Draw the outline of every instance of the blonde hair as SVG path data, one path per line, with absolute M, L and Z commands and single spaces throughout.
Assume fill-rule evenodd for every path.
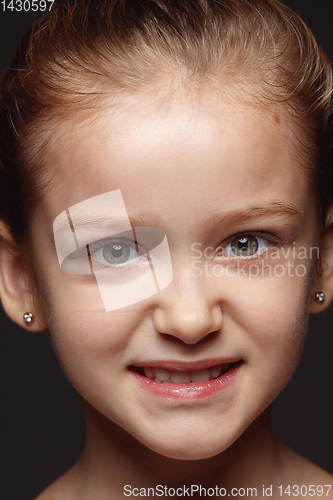
M 0 81 L 0 122 L 3 132 L 0 139 L 0 217 L 8 223 L 17 241 L 24 241 L 32 212 L 44 194 L 48 167 L 43 160 L 42 152 L 47 142 L 41 139 L 43 126 L 52 118 L 63 118 L 81 110 L 94 110 L 111 97 L 118 99 L 126 94 L 136 92 L 145 87 L 158 85 L 161 74 L 179 75 L 183 82 L 200 84 L 204 79 L 219 78 L 221 89 L 232 85 L 242 98 L 249 97 L 254 102 L 283 106 L 299 126 L 300 149 L 305 169 L 310 171 L 320 210 L 326 209 L 332 196 L 328 179 L 331 169 L 329 154 L 331 148 L 330 129 L 332 78 L 330 62 L 304 23 L 292 10 L 275 0 L 140 0 L 63 0 L 56 3 L 54 10 L 35 24 L 24 38 Z

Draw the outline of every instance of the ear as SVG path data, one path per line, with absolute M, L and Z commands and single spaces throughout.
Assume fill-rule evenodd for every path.
M 320 251 L 320 257 L 318 262 L 316 276 L 314 282 L 312 297 L 310 302 L 309 311 L 312 314 L 321 312 L 329 306 L 333 299 L 333 204 L 328 211 L 326 219 L 325 230 L 321 240 Z M 317 292 L 324 292 L 325 296 L 325 301 L 321 303 L 316 300 L 315 296 Z
M 16 242 L 14 240 L 8 227 L 4 222 L 0 220 L 0 296 L 3 307 L 7 314 L 15 323 L 28 330 L 36 332 L 47 329 L 47 322 L 37 289 L 32 278 L 31 268 L 24 252 L 18 249 Z M 27 312 L 33 313 L 33 322 L 26 324 L 23 319 L 23 315 Z

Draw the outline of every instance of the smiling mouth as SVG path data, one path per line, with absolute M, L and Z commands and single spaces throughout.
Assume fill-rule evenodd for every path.
M 184 384 L 200 382 L 205 382 L 219 378 L 227 372 L 234 366 L 238 365 L 240 362 L 235 363 L 228 363 L 216 365 L 208 368 L 194 371 L 168 370 L 163 368 L 145 367 L 138 367 L 132 366 L 129 368 L 157 383 L 164 384 Z

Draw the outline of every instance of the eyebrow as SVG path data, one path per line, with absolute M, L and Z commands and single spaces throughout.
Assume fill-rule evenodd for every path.
M 129 215 L 127 219 L 122 218 L 112 217 L 113 216 L 108 217 L 103 215 L 99 215 L 96 213 L 85 213 L 68 217 L 69 212 L 66 210 L 67 214 L 67 218 L 62 223 L 57 226 L 56 231 L 61 231 L 68 228 L 69 223 L 71 230 L 76 229 L 83 227 L 87 227 L 97 225 L 101 227 L 111 227 L 116 224 L 123 223 L 129 223 L 131 227 L 158 227 L 157 220 L 148 213 L 147 218 L 139 215 Z
M 232 210 L 225 214 L 215 214 L 207 221 L 208 227 L 213 226 L 218 223 L 230 223 L 231 221 L 244 222 L 251 220 L 265 217 L 284 216 L 301 220 L 305 214 L 293 205 L 278 201 L 273 202 Z M 146 216 L 134 215 L 129 215 L 128 219 L 122 219 L 114 217 L 99 216 L 98 214 L 90 214 L 85 213 L 71 217 L 63 221 L 57 228 L 57 232 L 68 228 L 68 222 L 76 228 L 93 226 L 97 224 L 103 227 L 108 227 L 121 222 L 129 222 L 132 227 L 159 227 L 159 222 L 151 213 Z
M 279 201 L 275 201 L 273 202 L 251 206 L 233 210 L 230 211 L 224 215 L 217 214 L 213 216 L 209 222 L 209 225 L 213 225 L 218 222 L 220 223 L 224 223 L 236 220 L 239 222 L 246 222 L 250 220 L 266 217 L 282 216 L 301 220 L 304 216 L 304 211 L 299 210 L 296 206 Z

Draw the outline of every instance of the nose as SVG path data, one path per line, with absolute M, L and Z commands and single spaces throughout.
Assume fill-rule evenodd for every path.
M 197 283 L 190 287 L 188 282 L 185 289 L 180 288 L 176 289 L 176 286 L 172 286 L 160 301 L 159 306 L 155 309 L 153 318 L 156 330 L 161 333 L 175 337 L 187 344 L 195 344 L 199 342 L 210 334 L 220 330 L 222 326 L 222 311 L 220 305 L 213 299 L 213 295 L 211 291 L 205 291 L 199 288 L 199 284 Z

